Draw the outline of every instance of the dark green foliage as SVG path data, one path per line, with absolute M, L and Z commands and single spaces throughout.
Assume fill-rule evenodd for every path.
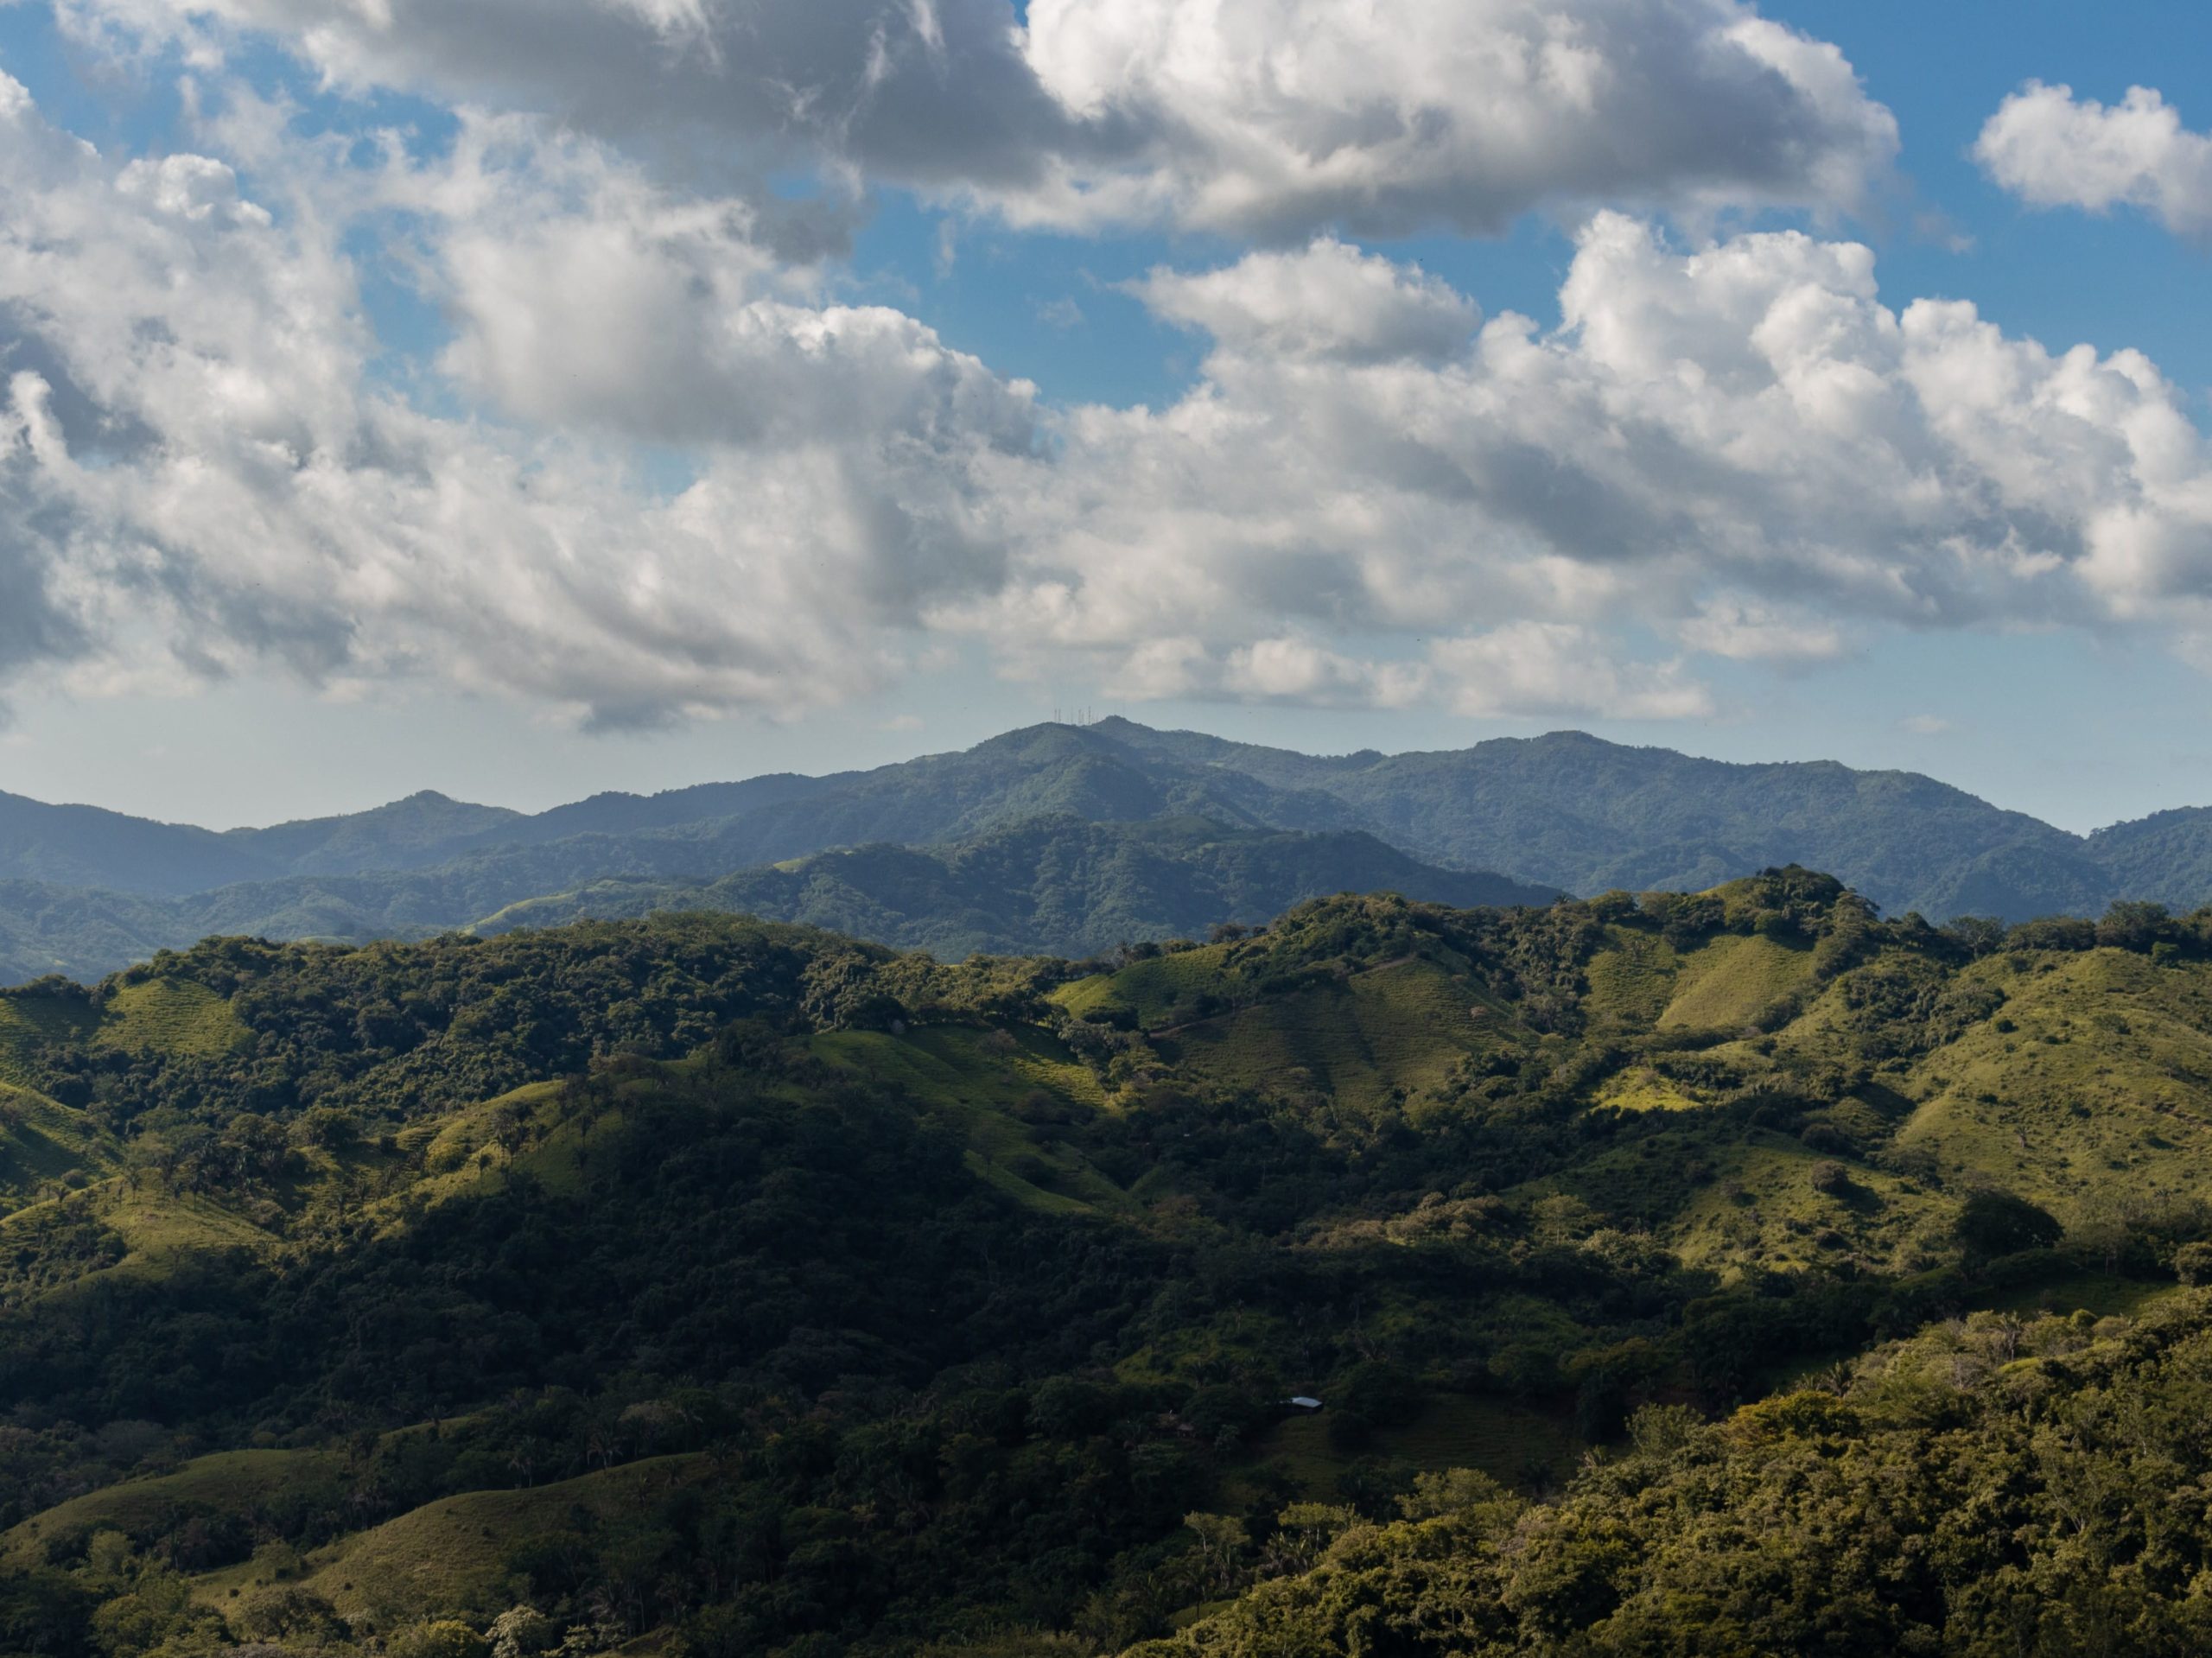
M 93 1000 L 154 980 L 197 984 L 226 999 L 246 1039 L 226 1052 L 85 1047 L 44 1050 L 26 1074 L 41 1089 L 123 1128 L 147 1112 L 172 1112 L 214 1125 L 233 1123 L 241 1109 L 269 1118 L 329 1105 L 353 1114 L 363 1130 L 501 1094 L 528 1082 L 582 1072 L 593 1058 L 619 1052 L 673 1057 L 696 1050 L 734 1020 L 761 1019 L 790 1029 L 846 1028 L 898 1017 L 898 990 L 930 982 L 893 966 L 890 952 L 797 929 L 705 914 L 652 924 L 594 924 L 546 936 L 486 941 L 454 937 L 412 946 L 359 949 L 215 939 L 105 981 Z
M 2088 839 L 2089 850 L 2112 873 L 2113 888 L 2136 899 L 2159 902 L 2183 911 L 2203 905 L 2212 894 L 2212 809 L 2191 807 L 2167 810 L 2095 831 Z
M 1968 1195 L 1955 1229 L 1959 1239 L 1972 1255 L 1982 1257 L 1999 1257 L 2047 1247 L 2057 1242 L 2064 1229 L 2063 1224 L 2044 1210 L 2011 1193 L 1985 1189 Z
M 1981 1651 L 2027 1607 L 2050 1604 L 2116 1650 L 2186 1650 L 2201 1523 L 2148 1515 L 2142 1494 L 2204 1476 L 2196 1326 L 1992 1319 L 1972 1310 L 2096 1274 L 2114 1296 L 2181 1295 L 2212 1234 L 2202 1206 L 2120 1201 L 2188 1163 L 2176 1112 L 2080 1202 L 2003 1164 L 2026 1135 L 1920 1140 L 1982 1108 L 2011 1127 L 1995 1075 L 2065 1088 L 2129 1065 L 2180 1091 L 2209 1007 L 2198 919 L 2117 917 L 2079 949 L 1884 919 L 1829 878 L 1784 865 L 1707 893 L 1466 911 L 1388 894 L 1323 899 L 1205 944 L 1135 943 L 1106 962 L 904 955 L 809 929 L 704 914 L 356 950 L 217 940 L 84 988 L 49 983 L 0 1001 L 19 1132 L 70 1133 L 88 1172 L 8 1191 L 0 1236 L 1 1613 L 11 1648 L 86 1658 L 181 1658 L 246 1641 L 438 1658 L 588 1658 L 637 1636 L 706 1655 L 1109 1652 L 1192 1626 L 1170 1651 Z
M 1864 1360 L 1841 1396 L 1810 1390 L 1770 1398 L 1710 1427 L 1677 1409 L 1646 1408 L 1630 1425 L 1628 1445 L 1583 1471 L 1557 1502 L 1531 1507 L 1489 1493 L 1440 1515 L 1424 1503 L 1398 1522 L 1345 1534 L 1312 1571 L 1262 1582 L 1228 1609 L 1130 1657 L 1304 1658 L 1304 1655 L 1643 1655 L 2120 1652 L 2183 1657 L 2212 1641 L 2212 1601 L 2202 1594 L 2209 1539 L 2199 1520 L 2171 1500 L 2174 1485 L 2212 1472 L 2203 1432 L 2212 1320 L 2202 1298 L 2126 1337 L 2093 1344 L 2080 1321 L 1983 1318 Z
M 92 1618 L 100 1599 L 97 1591 L 72 1575 L 56 1571 L 37 1569 L 0 1575 L 0 1651 L 32 1655 L 36 1658 L 74 1658 L 92 1652 Z

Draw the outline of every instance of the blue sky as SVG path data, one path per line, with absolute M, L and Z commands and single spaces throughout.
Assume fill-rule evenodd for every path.
M 1444 137 L 1359 149 L 1324 182 L 1298 172 L 1313 131 L 1389 86 L 1392 44 L 1354 36 L 1334 0 L 1239 0 L 1209 82 L 1097 82 L 1101 63 L 1141 63 L 1173 10 L 1066 0 L 1010 55 L 991 0 L 912 9 L 556 0 L 534 65 L 503 67 L 494 7 L 399 5 L 392 31 L 318 39 L 305 0 L 48 6 L 0 4 L 0 65 L 36 106 L 0 218 L 0 380 L 18 373 L 0 490 L 25 530 L 0 542 L 0 599 L 27 619 L 0 636 L 0 787 L 222 825 L 361 807 L 423 787 L 520 806 L 782 769 L 826 771 L 955 746 L 1077 706 L 1310 749 L 1447 747 L 1568 726 L 1707 754 L 1915 768 L 2077 829 L 2212 797 L 2204 708 L 2212 571 L 2212 467 L 2172 427 L 2212 427 L 2211 238 L 2212 21 L 2201 7 L 1689 3 L 1673 9 L 1699 63 L 1745 17 L 1840 48 L 1862 92 L 1792 67 L 1786 93 L 1686 80 L 1554 108 L 1532 92 L 1406 90 Z M 1658 63 L 1672 47 L 1649 8 L 1557 0 L 1559 37 Z M 1237 98 L 1266 30 L 1303 48 L 1308 110 Z M 1491 9 L 1437 3 L 1399 15 L 1415 49 L 1446 60 Z M 1504 311 L 1531 318 L 1541 357 L 1524 384 L 1468 341 Z M 781 53 L 831 90 L 796 116 L 743 77 Z M 1998 345 L 1932 327 L 1891 337 L 1914 300 L 1967 301 Z M 836 123 L 815 118 L 894 13 L 887 68 Z M 2155 88 L 2180 117 L 2171 142 L 2106 118 L 2133 86 Z M 1879 300 L 1855 290 L 1848 257 L 1795 254 L 1773 236 L 1871 247 Z M 2087 343 L 2095 365 L 2004 367 L 2002 353 Z M 45 220 L 83 231 L 79 272 L 37 256 Z M 2027 82 L 2070 86 L 1976 146 Z M 642 14 L 656 25 L 623 69 L 594 76 Z M 2164 377 L 2148 391 L 2112 354 L 2133 352 Z M 1785 392 L 1808 423 L 1769 433 Z M 48 407 L 68 459 L 34 440 Z

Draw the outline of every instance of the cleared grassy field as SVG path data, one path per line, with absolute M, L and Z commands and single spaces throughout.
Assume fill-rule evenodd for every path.
M 2145 1281 L 2110 1274 L 2079 1273 L 2037 1285 L 2026 1286 L 1985 1298 L 1981 1303 L 1992 1310 L 2026 1314 L 2069 1313 L 2082 1309 L 2100 1317 L 2139 1318 L 2160 1305 L 2183 1297 L 2188 1293 L 2177 1284 Z
M 433 1610 L 466 1609 L 481 1622 L 512 1604 L 505 1561 L 516 1547 L 533 1537 L 571 1528 L 577 1515 L 609 1515 L 636 1512 L 664 1494 L 707 1477 L 710 1464 L 701 1456 L 673 1456 L 643 1460 L 537 1488 L 468 1493 L 437 1501 L 311 1553 L 300 1585 L 329 1600 L 342 1614 L 384 1631 Z M 249 1563 L 198 1577 L 192 1585 L 196 1598 L 218 1606 L 251 1593 L 257 1585 L 257 1567 Z
M 2069 1222 L 2092 1219 L 2116 1206 L 2141 1210 L 2189 1204 L 2212 1191 L 2212 1113 L 2204 1085 L 2212 1077 L 2212 973 L 2200 968 L 2158 968 L 2140 956 L 2104 950 L 2075 955 L 2028 958 L 2018 967 L 2003 956 L 1978 965 L 1974 972 L 2005 995 L 2001 1016 L 1974 1026 L 1915 1068 L 1920 1105 L 1897 1134 L 1900 1145 L 1929 1155 L 1947 1174 L 1980 1174 L 2044 1204 Z
M 67 1108 L 29 1090 L 0 1083 L 0 1213 L 32 1198 L 41 1188 L 74 1172 L 96 1177 L 113 1168 L 119 1151 L 113 1140 L 83 1112 Z
M 95 1211 L 101 1222 L 122 1236 L 130 1253 L 109 1272 L 158 1275 L 170 1269 L 178 1257 L 193 1253 L 243 1248 L 258 1251 L 276 1248 L 277 1239 L 242 1216 L 198 1193 L 170 1194 L 146 1187 L 133 1191 L 113 1180 L 95 1193 Z
M 1076 981 L 1054 989 L 1049 999 L 1081 1018 L 1103 1011 L 1126 1013 L 1141 1027 L 1149 1028 L 1161 1023 L 1176 1007 L 1220 985 L 1230 945 L 1206 946 L 1135 962 L 1115 972 Z
M 225 1052 L 250 1039 L 250 1034 L 236 1019 L 227 1000 L 197 982 L 158 979 L 117 989 L 101 1008 L 96 1042 L 127 1051 L 154 1051 L 210 1056 Z
M 1674 992 L 1681 962 L 1672 946 L 1662 938 L 1618 926 L 1607 928 L 1608 947 L 1599 953 L 1587 966 L 1588 1008 L 1593 1020 L 1647 1028 L 1659 1020 Z
M 1099 1110 L 1104 1097 L 1093 1075 L 1045 1032 L 990 1032 L 958 1027 L 936 1027 L 898 1036 L 872 1032 L 838 1032 L 812 1038 L 809 1047 L 820 1058 L 899 1083 L 923 1105 L 959 1125 L 967 1143 L 969 1168 L 1015 1200 L 1042 1213 L 1071 1213 L 1125 1207 L 1126 1196 L 1053 1131 L 1053 1124 Z
M 1815 1168 L 1828 1160 L 1794 1140 L 1763 1136 L 1717 1152 L 1714 1178 L 1687 1192 L 1663 1234 L 1688 1266 L 1713 1267 L 1728 1278 L 1749 1267 L 1789 1270 L 1834 1267 L 1847 1262 L 1885 1271 L 1908 1270 L 1916 1252 L 1942 1247 L 1956 1211 L 1956 1198 L 1935 1196 L 1883 1171 L 1854 1166 L 1842 1191 L 1822 1191 L 1815 1185 Z
M 118 988 L 96 1010 L 89 1001 L 76 997 L 0 997 L 0 1083 L 26 1085 L 34 1080 L 25 1060 L 30 1051 L 44 1041 L 71 1041 L 129 1052 L 159 1051 L 213 1055 L 227 1051 L 251 1038 L 237 1020 L 226 1000 L 204 986 L 186 981 L 156 979 Z
M 1710 940 L 1681 956 L 1670 997 L 1656 1021 L 1661 1029 L 1726 1030 L 1744 1026 L 1772 1002 L 1810 983 L 1813 956 L 1809 947 L 1788 945 L 1764 937 L 1721 936 Z
M 1691 1091 L 1667 1079 L 1648 1064 L 1626 1068 L 1602 1083 L 1592 1103 L 1605 1108 L 1627 1111 L 1684 1111 L 1698 1109 L 1703 1102 Z
M 1189 1026 L 1157 1043 L 1164 1058 L 1211 1082 L 1233 1088 L 1325 1094 L 1338 1107 L 1366 1115 L 1393 1096 L 1422 1093 L 1443 1083 L 1460 1058 L 1490 1045 L 1470 986 L 1432 961 L 1415 959 L 1275 998 L 1222 1017 Z
M 334 1502 L 342 1496 L 344 1459 L 324 1451 L 239 1450 L 196 1458 L 167 1475 L 114 1483 L 50 1509 L 0 1534 L 0 1566 L 20 1570 L 40 1563 L 53 1540 L 102 1529 L 120 1530 L 136 1541 L 154 1533 L 175 1510 L 197 1505 L 220 1511 L 251 1515 L 274 1502 L 323 1494 Z
M 0 997 L 0 1082 L 20 1085 L 33 1080 L 24 1064 L 25 1054 L 41 1042 L 52 1040 L 79 1040 L 90 1035 L 97 1021 L 89 1002 L 77 998 L 27 997 Z

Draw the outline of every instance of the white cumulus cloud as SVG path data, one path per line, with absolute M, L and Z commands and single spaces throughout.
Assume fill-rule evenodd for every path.
M 556 150 L 497 168 L 464 145 L 440 178 L 388 177 L 384 190 L 423 217 L 423 249 L 457 321 L 448 370 L 489 405 L 486 419 L 429 414 L 378 383 L 343 232 L 304 200 L 282 213 L 245 199 L 224 162 L 191 155 L 117 167 L 45 123 L 9 80 L 0 139 L 0 487 L 10 508 L 0 541 L 0 669 L 60 668 L 79 689 L 181 683 L 274 662 L 326 686 L 407 676 L 529 699 L 613 723 L 747 708 L 791 713 L 883 683 L 931 607 L 1002 581 L 1004 554 L 975 473 L 978 458 L 1027 444 L 1030 398 L 895 311 L 808 304 L 766 292 L 728 207 L 671 205 L 645 184 Z M 636 441 L 684 440 L 695 480 L 672 497 L 640 486 L 626 463 Z M 654 334 L 672 304 L 687 333 L 679 355 Z M 596 249 L 601 263 L 585 271 L 539 267 Z
M 182 683 L 273 663 L 326 687 L 419 678 L 619 724 L 749 709 L 790 714 L 878 689 L 954 638 L 1014 672 L 1090 678 L 1118 693 L 1548 715 L 1690 718 L 1717 706 L 1701 664 L 1821 661 L 1877 629 L 2083 625 L 2177 644 L 2212 635 L 2212 456 L 2175 390 L 2139 353 L 2052 352 L 1953 302 L 1885 302 L 1866 247 L 1789 231 L 1688 245 L 1648 219 L 1606 211 L 1582 226 L 1550 328 L 1326 233 L 1206 268 L 1155 270 L 1134 291 L 1207 344 L 1194 384 L 1162 407 L 1053 406 L 893 308 L 848 302 L 823 269 L 787 257 L 748 190 L 671 179 L 596 138 L 512 115 L 467 113 L 450 147 L 355 166 L 310 144 L 277 145 L 266 110 L 209 130 L 254 151 L 111 161 L 46 124 L 14 82 L 0 83 L 0 682 L 57 675 L 79 689 Z M 443 342 L 396 373 L 365 316 L 353 255 L 364 237 L 388 249 L 442 320 Z M 652 28 L 664 55 L 704 52 L 725 14 L 705 1 L 607 10 L 608 27 Z M 946 53 L 964 25 L 938 9 Z
M 1439 642 L 1432 654 L 1450 707 L 1464 715 L 1607 715 L 1621 718 L 1681 719 L 1710 715 L 1715 707 L 1710 693 L 1687 676 L 1680 661 L 1621 662 L 1607 639 L 1570 624 L 1521 621 L 1484 633 Z
M 1295 254 L 1257 253 L 1232 266 L 1192 275 L 1156 269 L 1135 289 L 1154 313 L 1176 322 L 1205 330 L 1224 345 L 1242 351 L 1353 361 L 1376 361 L 1402 357 L 1441 358 L 1464 347 L 1478 318 L 1478 307 L 1445 283 L 1328 238 Z
M 2212 605 L 2212 457 L 2175 391 L 2139 353 L 2052 352 L 2001 331 L 1957 301 L 1884 305 L 1868 249 L 1793 232 L 1758 233 L 1683 251 L 1638 220 L 1602 214 L 1586 228 L 1561 291 L 1562 326 L 1548 332 L 1510 312 L 1481 324 L 1429 278 L 1323 240 L 1299 254 L 1259 252 L 1217 271 L 1147 279 L 1142 292 L 1173 318 L 1208 327 L 1214 343 L 1192 391 L 1164 410 L 1082 407 L 1055 420 L 1056 461 L 1001 476 L 1017 537 L 1016 579 L 961 617 L 1019 660 L 1052 651 L 1089 653 L 1126 693 L 1296 695 L 1393 703 L 1427 695 L 1469 708 L 1677 714 L 1703 706 L 1696 657 L 1808 662 L 1840 655 L 1854 630 L 2081 623 L 2164 630 Z M 1616 638 L 1631 626 L 1675 641 L 1682 656 L 1637 663 Z M 1358 656 L 1343 640 L 1399 640 Z
M 1071 116 L 1123 140 L 1103 152 L 1071 145 L 1051 154 L 1040 184 L 1000 197 L 1010 214 L 1057 224 L 1155 218 L 1208 228 L 1282 237 L 1325 223 L 1392 233 L 1436 222 L 1484 232 L 1544 202 L 1635 201 L 1694 210 L 1780 203 L 1847 209 L 1861 206 L 1887 173 L 1898 143 L 1893 118 L 1866 95 L 1842 54 L 1728 0 L 1408 0 L 1390 6 L 1347 5 L 1338 0 L 1033 0 L 1021 47 L 1043 86 Z
M 2074 206 L 2101 213 L 2123 204 L 2147 211 L 2179 235 L 2212 237 L 2212 134 L 2190 130 L 2158 90 L 2133 86 L 2117 105 L 2076 98 L 2070 87 L 2031 82 L 2005 99 L 1983 128 L 1974 148 L 1976 159 L 1996 182 L 2035 206 Z
M 1399 0 L 1389 7 L 1310 0 L 1033 0 L 1020 22 L 1007 0 L 61 0 L 75 29 L 105 39 L 180 41 L 205 60 L 247 31 L 273 35 L 341 87 L 405 87 L 457 104 L 542 114 L 680 168 L 819 167 L 977 203 L 1020 223 L 1084 228 L 1156 222 L 1293 240 L 1328 224 L 1392 232 L 1433 224 L 1491 232 L 1532 207 L 1617 202 L 1694 213 L 1776 205 L 1853 212 L 1884 187 L 1898 147 L 1895 119 L 1866 93 L 1838 48 L 1761 16 L 1745 0 Z

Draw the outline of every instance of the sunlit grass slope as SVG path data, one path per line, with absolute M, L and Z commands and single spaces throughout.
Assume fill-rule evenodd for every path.
M 342 1457 L 326 1451 L 251 1449 L 222 1452 L 194 1459 L 170 1473 L 122 1481 L 62 1503 L 0 1534 L 0 1569 L 23 1569 L 38 1564 L 57 1543 L 78 1534 L 118 1530 L 136 1541 L 153 1536 L 180 1510 L 257 1513 L 281 1504 L 342 1502 L 345 1465 Z
M 202 1055 L 221 1053 L 245 1040 L 248 1033 L 232 1013 L 226 999 L 202 984 L 187 980 L 155 978 L 117 988 L 101 1005 L 94 1040 L 128 1051 L 152 1050 L 181 1054 Z
M 532 1539 L 574 1528 L 581 1516 L 615 1515 L 707 1475 L 704 1458 L 668 1457 L 643 1460 L 540 1486 L 468 1493 L 442 1499 L 308 1553 L 297 1586 L 324 1598 L 343 1615 L 362 1617 L 373 1626 L 391 1629 L 430 1612 L 457 1613 L 486 1620 L 510 1604 L 506 1560 Z M 198 1598 L 218 1605 L 270 1583 L 265 1572 L 251 1562 L 202 1576 L 193 1585 Z

